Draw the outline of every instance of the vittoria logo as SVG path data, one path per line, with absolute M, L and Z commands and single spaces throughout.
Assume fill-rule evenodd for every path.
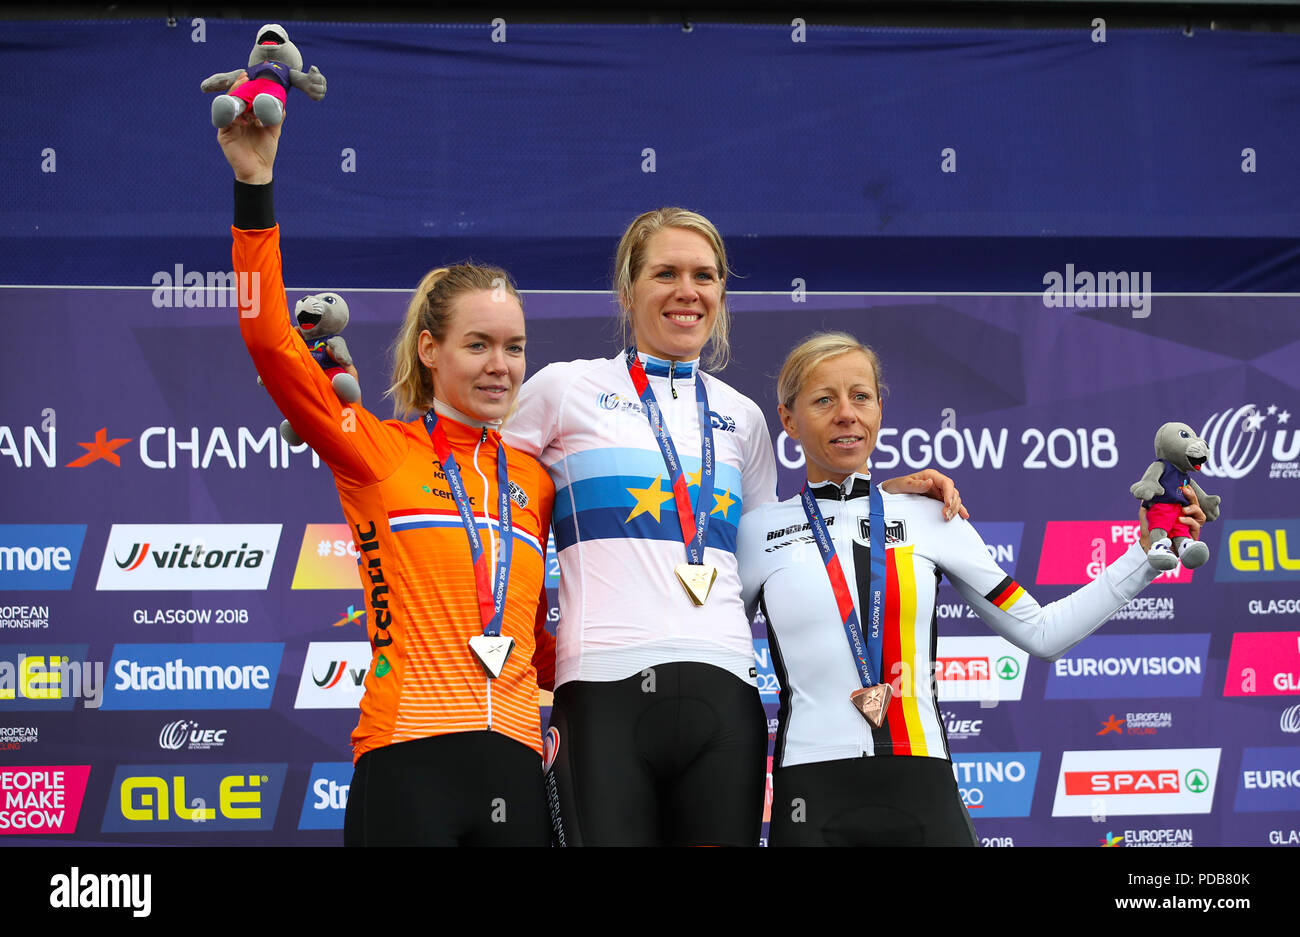
M 97 584 L 99 590 L 186 591 L 207 590 L 262 590 L 266 588 L 280 534 L 281 524 L 221 525 L 136 525 L 114 524 L 106 545 Z

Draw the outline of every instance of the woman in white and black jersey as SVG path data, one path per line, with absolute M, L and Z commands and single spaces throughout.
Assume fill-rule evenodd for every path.
M 727 259 L 720 233 L 706 218 L 682 208 L 645 212 L 630 224 L 618 246 L 614 277 L 628 347 L 611 358 L 551 364 L 528 381 L 503 432 L 510 445 L 537 456 L 556 484 L 555 535 L 561 573 L 555 702 L 547 735 L 547 781 L 557 841 L 567 845 L 756 845 L 759 838 L 765 781 L 766 721 L 755 682 L 750 620 L 741 601 L 734 545 L 740 517 L 775 498 L 776 467 L 766 420 L 757 405 L 699 366 L 725 366 L 728 348 Z M 954 513 L 960 506 L 949 480 L 934 472 L 897 481 L 905 489 L 947 495 Z
M 976 845 L 974 831 L 956 784 L 931 674 L 936 642 L 934 611 L 939 572 L 944 574 L 986 623 L 1016 646 L 1047 660 L 1060 656 L 1105 622 L 1158 574 L 1145 560 L 1150 545 L 1142 515 L 1141 539 L 1091 583 L 1044 607 L 993 562 L 976 530 L 960 517 L 946 524 L 930 500 L 876 490 L 867 467 L 882 423 L 882 389 L 878 356 L 851 335 L 842 332 L 813 335 L 789 353 L 778 380 L 779 413 L 786 432 L 804 447 L 808 483 L 795 499 L 765 504 L 742 519 L 736 548 L 744 602 L 750 611 L 762 606 L 781 690 L 769 842 L 774 845 Z M 1205 517 L 1194 504 L 1184 511 L 1195 532 Z

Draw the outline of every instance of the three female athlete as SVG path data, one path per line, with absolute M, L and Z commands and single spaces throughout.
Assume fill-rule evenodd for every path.
M 539 684 L 550 688 L 555 644 L 545 630 L 544 561 L 554 490 L 546 471 L 532 458 L 503 444 L 498 430 L 523 380 L 525 329 L 520 298 L 501 269 L 464 265 L 430 271 L 415 290 L 396 344 L 392 394 L 399 416 L 419 412 L 413 421 L 381 420 L 359 404 L 343 406 L 305 344 L 290 327 L 272 201 L 272 170 L 282 125 L 267 128 L 247 114 L 217 134 L 235 176 L 234 271 L 261 278 L 254 302 L 240 308 L 240 330 L 254 363 L 281 412 L 333 472 L 343 510 L 357 547 L 372 651 L 358 725 L 352 735 L 355 769 L 346 811 L 344 840 L 349 845 L 411 844 L 546 845 L 551 835 L 540 770 Z
M 975 845 L 974 831 L 956 785 L 932 671 L 936 651 L 935 604 L 939 573 L 946 574 L 963 598 L 1000 636 L 1038 657 L 1056 659 L 1101 625 L 1158 575 L 1146 562 L 1147 533 L 1093 582 L 1044 607 L 993 562 L 976 530 L 962 519 L 945 524 L 925 499 L 876 491 L 867 467 L 883 420 L 880 365 L 874 352 L 846 333 L 820 333 L 790 351 L 778 380 L 779 413 L 786 432 L 804 446 L 808 482 L 799 496 L 749 513 L 741 520 L 737 556 L 747 608 L 762 607 L 781 690 L 769 842 L 775 845 Z M 1194 531 L 1205 517 L 1189 507 L 1186 520 Z
M 511 444 L 541 459 L 556 486 L 554 530 L 561 572 L 555 699 L 546 741 L 547 786 L 557 842 L 568 845 L 654 844 L 756 845 L 762 821 L 767 725 L 755 682 L 755 659 L 735 551 L 740 517 L 775 498 L 776 466 L 766 420 L 753 402 L 699 366 L 706 347 L 709 366 L 724 366 L 728 354 L 727 259 L 721 236 L 706 218 L 678 207 L 642 213 L 626 230 L 617 249 L 614 283 L 629 347 L 612 358 L 551 364 L 529 379 L 503 432 Z M 894 481 L 906 490 L 934 491 L 954 514 L 960 503 L 947 478 L 933 473 Z

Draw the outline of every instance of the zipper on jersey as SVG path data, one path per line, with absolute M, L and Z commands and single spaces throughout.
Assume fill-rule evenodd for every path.
M 678 393 L 674 385 L 675 367 L 676 362 L 670 361 L 669 364 L 669 382 L 671 395 L 673 399 L 678 399 Z
M 482 512 L 489 539 L 489 555 L 491 559 L 489 582 L 495 579 L 495 569 L 497 558 L 496 539 L 493 535 L 488 508 L 489 497 L 490 493 L 486 476 L 482 472 L 478 463 L 478 458 L 480 447 L 488 438 L 487 427 L 482 427 L 480 438 L 476 444 L 473 455 L 473 465 L 483 484 Z M 492 679 L 489 675 L 486 679 L 486 726 L 487 730 L 492 730 Z
M 846 520 L 847 492 L 854 483 L 854 475 L 850 474 L 839 486 L 840 507 L 836 521 L 841 530 L 837 534 L 837 539 L 852 527 Z M 867 756 L 869 751 L 874 755 L 874 749 L 867 743 L 872 737 L 872 730 L 865 720 L 859 728 L 859 739 L 860 757 Z M 854 584 L 850 588 L 856 596 L 860 623 L 865 638 L 867 626 L 867 618 L 862 612 L 861 606 L 863 598 L 856 588 L 856 565 L 855 563 Z M 852 537 L 850 533 L 847 545 L 850 557 L 852 554 Z M 883 682 L 883 675 L 876 675 L 876 679 Z

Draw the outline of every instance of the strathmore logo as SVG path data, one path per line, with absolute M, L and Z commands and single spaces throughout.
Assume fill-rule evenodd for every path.
M 281 530 L 280 524 L 180 525 L 142 525 L 114 524 L 108 539 L 96 588 L 102 590 L 179 591 L 224 590 L 264 590 L 267 586 Z
M 1209 459 L 1201 471 L 1205 476 L 1238 479 L 1252 473 L 1267 450 L 1271 456 L 1268 478 L 1300 478 L 1300 429 L 1286 429 L 1291 414 L 1274 403 L 1263 409 L 1251 403 L 1239 407 L 1226 409 L 1213 414 L 1207 420 L 1199 433 L 1209 447 Z

